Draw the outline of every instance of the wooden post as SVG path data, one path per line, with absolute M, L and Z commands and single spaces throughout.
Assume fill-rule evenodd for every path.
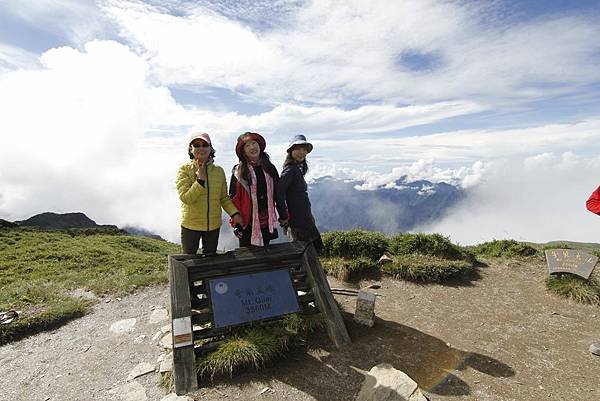
M 316 251 L 311 242 L 306 248 L 302 259 L 315 296 L 315 301 L 319 309 L 326 319 L 326 325 L 329 336 L 336 347 L 340 348 L 351 343 L 351 341 L 342 317 L 333 296 Z
M 172 324 L 173 350 L 173 373 L 176 395 L 182 395 L 197 389 L 198 387 L 191 320 L 191 305 L 190 292 L 187 267 L 172 257 L 168 258 L 171 301 L 170 305 Z

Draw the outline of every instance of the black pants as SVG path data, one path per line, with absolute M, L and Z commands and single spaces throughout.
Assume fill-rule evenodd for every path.
M 242 238 L 239 239 L 239 247 L 247 247 L 251 246 L 252 225 L 248 225 L 242 232 L 243 233 Z M 268 227 L 266 228 L 261 228 L 261 232 L 264 246 L 268 246 L 273 236 L 269 231 Z
M 312 242 L 318 254 L 324 249 L 324 245 L 320 233 L 317 228 L 315 224 L 310 223 L 306 225 L 298 227 L 290 227 L 289 232 L 292 240 L 297 241 Z
M 188 229 L 184 227 L 181 227 L 181 236 L 182 252 L 185 254 L 196 254 L 199 248 L 200 240 L 202 238 L 202 249 L 204 255 L 212 255 L 216 254 L 220 229 L 209 231 L 199 231 Z

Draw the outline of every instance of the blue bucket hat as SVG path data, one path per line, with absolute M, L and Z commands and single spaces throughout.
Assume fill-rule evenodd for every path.
M 290 152 L 291 149 L 296 145 L 307 145 L 308 147 L 308 153 L 310 153 L 313 149 L 313 145 L 307 141 L 305 135 L 301 134 L 298 134 L 291 138 L 287 151 Z

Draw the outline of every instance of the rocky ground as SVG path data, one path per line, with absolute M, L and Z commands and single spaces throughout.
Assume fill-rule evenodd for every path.
M 480 269 L 479 278 L 445 285 L 422 285 L 382 278 L 377 301 L 375 326 L 371 328 L 352 323 L 351 317 L 357 299 L 353 296 L 335 295 L 344 309 L 353 343 L 348 349 L 337 350 L 322 336 L 310 350 L 301 350 L 259 372 L 248 371 L 232 379 L 223 378 L 201 383 L 202 389 L 188 396 L 197 400 L 354 400 L 367 372 L 378 363 L 388 363 L 412 377 L 431 401 L 462 400 L 516 401 L 539 400 L 600 400 L 600 358 L 589 352 L 590 343 L 600 340 L 599 306 L 576 304 L 548 293 L 544 287 L 546 268 L 542 262 L 513 262 L 497 263 Z M 58 329 L 0 347 L 0 400 L 151 400 L 174 399 L 159 383 L 159 361 L 167 352 L 160 343 L 169 323 L 166 311 L 168 300 L 167 288 L 150 288 L 122 299 L 100 300 L 93 312 Z M 364 280 L 354 287 L 370 285 L 373 280 Z M 341 283 L 330 279 L 332 287 L 342 287 Z M 133 379 L 135 370 L 143 375 Z

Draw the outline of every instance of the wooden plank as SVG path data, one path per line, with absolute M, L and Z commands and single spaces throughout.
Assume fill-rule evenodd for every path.
M 211 322 L 211 320 L 212 316 L 210 312 L 203 312 L 205 313 L 192 314 L 191 318 L 192 324 L 193 325 L 200 325 L 205 324 Z
M 193 335 L 190 329 L 189 338 L 189 345 L 181 345 L 187 343 L 185 336 L 188 334 L 181 331 L 181 325 L 186 326 L 186 320 L 189 319 L 189 325 L 191 330 L 191 305 L 190 292 L 187 268 L 179 261 L 169 256 L 168 262 L 169 268 L 169 276 L 171 299 L 170 306 L 172 321 L 173 347 L 173 371 L 175 390 L 178 395 L 182 395 L 197 389 L 198 387 L 193 340 Z
M 351 341 L 342 317 L 331 292 L 330 287 L 325 275 L 314 246 L 310 243 L 306 248 L 302 260 L 312 286 L 316 304 L 325 318 L 327 331 L 331 340 L 337 348 L 341 348 L 351 343 Z
M 234 266 L 227 268 L 213 268 L 208 270 L 197 268 L 190 268 L 188 272 L 191 281 L 206 280 L 217 277 L 224 276 L 228 276 L 238 274 L 248 274 L 261 272 L 284 268 L 288 268 L 289 269 L 301 263 L 300 259 L 294 262 L 284 261 L 277 263 L 265 264 L 260 261 L 255 261 L 255 263 L 251 265 L 239 266 Z
M 246 248 L 242 248 L 222 254 L 210 257 L 198 258 L 189 258 L 183 262 L 189 268 L 201 267 L 203 269 L 209 269 L 216 266 L 220 267 L 239 266 L 250 264 L 255 264 L 258 259 L 265 264 L 272 262 L 279 262 L 283 259 L 299 259 L 303 251 L 303 245 L 296 242 L 291 242 L 280 244 L 273 244 L 268 247 Z

